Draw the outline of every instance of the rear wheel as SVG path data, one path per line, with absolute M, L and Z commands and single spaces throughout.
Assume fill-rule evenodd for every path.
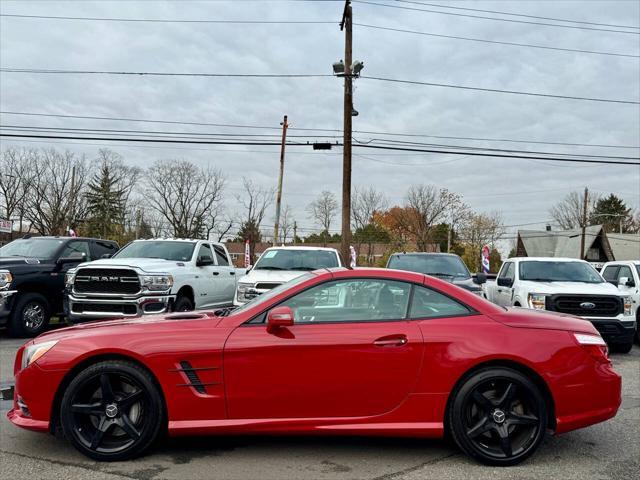
M 150 374 L 138 365 L 124 361 L 105 361 L 93 365 L 80 372 L 70 383 L 62 399 L 60 415 L 62 427 L 65 435 L 80 452 L 93 459 L 104 461 L 116 461 L 128 459 L 140 455 L 151 446 L 160 433 L 164 420 L 164 408 L 161 395 Z
M 47 328 L 50 318 L 50 307 L 45 297 L 38 293 L 24 293 L 19 295 L 13 309 L 11 318 L 8 327 L 8 333 L 14 337 L 34 337 L 40 334 Z
M 544 438 L 548 415 L 545 401 L 538 387 L 524 375 L 517 371 L 506 368 L 488 368 L 478 371 L 466 380 L 454 394 L 448 413 L 448 423 L 453 438 L 459 447 L 468 455 L 484 464 L 503 466 L 518 464 L 534 453 Z
M 175 312 L 185 312 L 195 310 L 192 302 L 188 297 L 184 296 L 179 296 L 175 302 L 172 310 Z

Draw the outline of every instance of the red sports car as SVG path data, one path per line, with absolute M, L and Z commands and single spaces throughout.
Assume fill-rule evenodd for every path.
M 16 357 L 14 406 L 7 416 L 16 425 L 41 432 L 61 430 L 78 450 L 96 460 L 122 460 L 145 452 L 165 430 L 171 435 L 266 433 L 440 437 L 448 433 L 464 452 L 483 463 L 512 466 L 535 452 L 547 431 L 562 433 L 614 417 L 621 402 L 621 380 L 608 359 L 606 345 L 591 323 L 577 318 L 522 309 L 506 310 L 452 284 L 417 273 L 374 269 L 338 269 L 312 272 L 263 294 L 239 309 L 205 313 L 195 312 L 81 325 L 45 334 L 21 347 Z

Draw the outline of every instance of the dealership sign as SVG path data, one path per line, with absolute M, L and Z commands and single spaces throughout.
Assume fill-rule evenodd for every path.
M 11 220 L 1 219 L 0 217 L 0 232 L 3 233 L 12 233 L 13 227 L 13 221 Z

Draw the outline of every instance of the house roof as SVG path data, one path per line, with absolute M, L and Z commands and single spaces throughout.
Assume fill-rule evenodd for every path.
M 573 229 L 575 230 L 557 231 L 518 230 L 518 235 L 529 257 L 557 257 L 580 258 L 581 240 L 581 229 Z M 591 247 L 602 231 L 602 226 L 597 225 L 585 227 L 585 252 Z
M 615 260 L 640 260 L 640 234 L 626 234 L 608 233 L 607 237 L 613 253 Z

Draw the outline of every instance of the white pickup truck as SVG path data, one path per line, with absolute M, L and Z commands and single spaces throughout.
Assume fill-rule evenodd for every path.
M 236 286 L 236 279 L 241 273 L 234 268 L 227 250 L 223 244 L 200 240 L 178 239 L 133 240 L 110 258 L 84 263 L 67 273 L 65 284 L 66 297 L 65 306 L 66 313 L 71 322 L 120 317 L 131 317 L 175 311 L 188 311 L 196 309 L 213 309 L 232 305 Z
M 338 251 L 332 248 L 301 246 L 283 246 L 269 248 L 265 250 L 256 263 L 246 276 L 242 277 L 238 282 L 234 303 L 237 307 L 244 304 L 261 294 L 281 284 L 298 277 L 308 271 L 324 268 L 342 267 L 342 263 Z
M 604 264 L 601 273 L 604 279 L 616 286 L 623 294 L 631 297 L 632 301 L 632 307 L 634 311 L 636 319 L 636 339 L 640 344 L 640 260 L 634 260 L 632 261 L 615 261 Z
M 586 261 L 568 258 L 528 258 L 511 258 L 504 262 L 495 282 L 488 282 L 485 286 L 485 292 L 488 300 L 504 307 L 512 306 L 546 310 L 578 316 L 590 321 L 614 350 L 627 353 L 632 347 L 636 324 L 631 297 L 604 280 L 602 276 Z

